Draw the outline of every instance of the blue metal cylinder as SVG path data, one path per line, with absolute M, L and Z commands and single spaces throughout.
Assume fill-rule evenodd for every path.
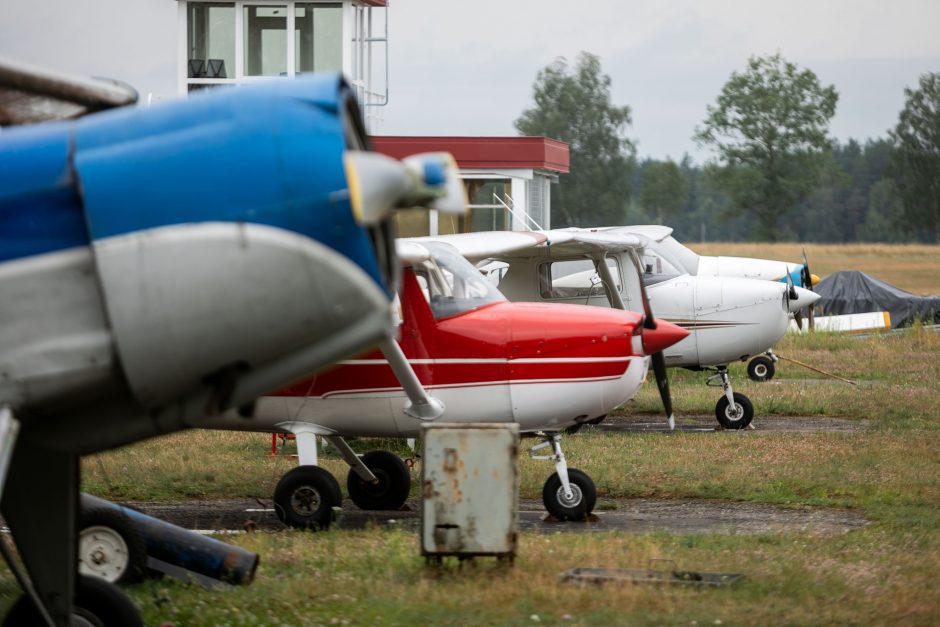
M 130 519 L 145 541 L 148 556 L 216 580 L 235 585 L 248 585 L 253 579 L 260 559 L 258 554 L 191 531 L 134 510 L 82 492 L 81 505 L 82 509 L 107 508 L 118 510 Z

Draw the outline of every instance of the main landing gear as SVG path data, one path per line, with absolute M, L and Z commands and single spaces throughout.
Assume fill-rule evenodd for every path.
M 548 478 L 543 487 L 543 502 L 549 514 L 561 521 L 583 521 L 589 517 L 596 503 L 596 489 L 594 483 L 586 473 L 568 466 L 560 444 L 561 436 L 557 433 L 541 433 L 537 435 L 544 440 L 530 449 L 530 458 L 537 460 L 549 460 L 554 462 L 556 471 Z M 551 446 L 552 455 L 536 455 L 536 451 Z
M 778 359 L 772 350 L 763 355 L 759 355 L 753 358 L 749 363 L 747 369 L 748 375 L 751 380 L 759 382 L 767 381 L 773 378 L 775 371 L 775 364 Z
M 278 483 L 274 493 L 275 512 L 281 521 L 290 527 L 313 530 L 327 530 L 332 522 L 334 509 L 342 506 L 342 495 L 339 483 L 329 472 L 317 465 L 316 434 L 298 428 L 292 431 L 296 437 L 300 465 L 284 475 Z M 385 451 L 372 451 L 361 456 L 357 455 L 341 436 L 322 436 L 333 445 L 350 467 L 347 479 L 347 489 L 352 500 L 362 510 L 400 510 L 409 495 L 411 484 L 410 472 L 404 462 L 395 454 Z
M 705 384 L 714 387 L 722 387 L 724 394 L 716 405 L 716 417 L 719 424 L 726 429 L 744 429 L 750 424 L 753 418 L 753 406 L 748 397 L 741 393 L 733 392 L 728 374 L 727 365 L 715 367 L 716 373 L 708 377 Z

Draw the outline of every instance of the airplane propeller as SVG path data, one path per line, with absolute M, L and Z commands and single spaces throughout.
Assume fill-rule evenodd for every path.
M 664 354 L 662 350 L 654 352 L 651 357 L 655 378 L 670 430 L 675 430 L 675 421 Z M 652 331 L 657 330 L 657 325 L 649 301 L 646 287 L 642 279 L 643 274 L 638 256 L 634 252 L 631 256 L 639 278 L 641 297 L 645 314 L 643 323 L 644 329 Z
M 819 277 L 811 273 L 809 269 L 805 248 L 803 246 L 802 251 L 803 266 L 801 272 L 801 278 L 802 286 L 810 291 L 814 291 L 814 285 L 819 282 Z M 809 305 L 808 310 L 809 317 L 811 328 L 813 322 L 815 303 Z M 801 321 L 797 323 L 802 327 Z
M 791 300 L 798 300 L 798 296 L 796 292 L 794 284 L 790 275 L 788 273 L 785 278 L 786 278 L 786 289 L 784 293 L 784 303 L 785 307 L 789 312 L 790 308 Z
M 349 188 L 350 200 L 356 220 L 361 224 L 370 225 L 380 223 L 393 209 L 425 206 L 450 214 L 461 214 L 467 212 L 468 202 L 465 189 L 459 178 L 457 164 L 449 153 L 423 153 L 409 157 L 401 161 L 374 152 L 364 151 L 349 151 L 344 154 L 344 165 Z

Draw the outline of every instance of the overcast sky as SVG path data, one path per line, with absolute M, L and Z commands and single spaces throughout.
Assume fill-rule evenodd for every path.
M 538 71 L 561 55 L 573 61 L 581 50 L 599 55 L 604 72 L 611 77 L 614 104 L 631 106 L 634 122 L 627 134 L 637 142 L 639 157 L 678 158 L 688 151 L 698 163 L 711 155 L 695 147 L 691 136 L 732 71 L 743 69 L 749 56 L 779 52 L 790 61 L 815 72 L 824 85 L 834 84 L 841 98 L 830 130 L 840 140 L 884 137 L 903 106 L 905 86 L 915 86 L 921 73 L 940 71 L 940 0 L 740 0 L 572 1 L 553 0 L 390 0 L 390 99 L 379 131 L 384 134 L 468 135 L 514 135 L 513 121 L 532 103 L 532 85 Z M 175 0 L 2 0 L 0 7 L 0 54 L 67 70 L 118 77 L 135 85 L 143 93 L 168 94 L 175 93 L 175 43 L 154 39 L 177 29 Z

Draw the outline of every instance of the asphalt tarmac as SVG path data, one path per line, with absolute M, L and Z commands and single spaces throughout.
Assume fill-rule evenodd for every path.
M 858 512 L 831 508 L 786 508 L 763 504 L 694 499 L 600 499 L 591 520 L 584 522 L 558 522 L 548 517 L 540 501 L 523 499 L 519 505 L 518 526 L 520 530 L 542 533 L 590 533 L 614 531 L 637 533 L 662 532 L 694 534 L 698 533 L 757 534 L 776 532 L 794 532 L 814 534 L 839 534 L 866 525 L 868 521 Z M 231 533 L 236 532 L 277 531 L 287 529 L 278 519 L 271 503 L 263 500 L 242 499 L 159 503 L 127 503 L 140 511 L 186 528 L 207 532 Z M 368 526 L 418 528 L 420 524 L 420 501 L 410 501 L 399 511 L 367 512 L 360 510 L 347 500 L 335 524 L 341 529 L 362 529 Z

